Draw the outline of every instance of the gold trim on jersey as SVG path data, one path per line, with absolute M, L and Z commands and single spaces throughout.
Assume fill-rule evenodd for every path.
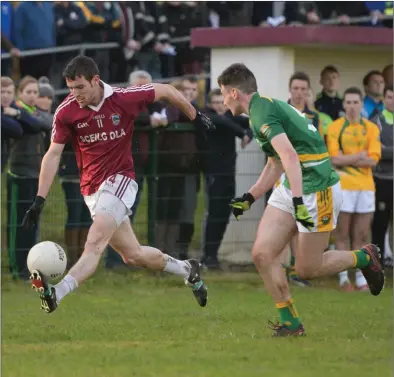
M 333 230 L 333 215 L 334 217 L 333 208 L 333 200 L 332 187 L 330 187 L 324 191 L 320 191 L 316 193 L 317 209 L 317 232 L 329 232 Z
M 299 160 L 302 162 L 307 162 L 318 161 L 327 158 L 329 158 L 329 156 L 328 152 L 324 152 L 326 153 L 316 154 L 300 154 L 299 156 Z

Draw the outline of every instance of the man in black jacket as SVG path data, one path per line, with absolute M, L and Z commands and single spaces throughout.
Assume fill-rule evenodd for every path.
M 215 89 L 209 93 L 208 102 L 205 112 L 216 126 L 216 130 L 207 134 L 208 142 L 208 149 L 204 171 L 206 179 L 206 190 L 208 202 L 206 220 L 204 228 L 203 256 L 202 263 L 209 269 L 220 269 L 220 265 L 218 259 L 218 251 L 228 223 L 231 210 L 229 204 L 235 193 L 235 182 L 236 152 L 235 136 L 241 139 L 243 148 L 250 143 L 252 137 L 252 133 L 249 127 L 249 121 L 247 117 L 241 116 L 234 117 L 224 106 L 223 97 L 219 89 Z

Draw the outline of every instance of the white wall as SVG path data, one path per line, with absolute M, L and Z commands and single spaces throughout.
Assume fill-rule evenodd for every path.
M 324 66 L 331 64 L 337 67 L 340 73 L 341 83 L 341 94 L 348 86 L 357 86 L 363 91 L 362 79 L 369 70 L 377 70 L 381 71 L 385 66 L 392 63 L 392 51 L 366 50 L 358 51 L 354 49 L 328 49 L 306 48 L 295 48 L 295 70 L 300 70 L 304 71 L 310 75 L 312 87 L 315 94 L 321 91 L 321 87 L 319 83 L 320 79 L 320 72 Z

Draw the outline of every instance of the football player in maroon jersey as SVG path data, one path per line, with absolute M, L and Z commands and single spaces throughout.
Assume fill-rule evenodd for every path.
M 112 87 L 100 80 L 98 67 L 92 59 L 84 56 L 78 56 L 69 62 L 63 74 L 71 93 L 59 106 L 55 112 L 52 132 L 52 142 L 42 162 L 37 196 L 24 218 L 23 225 L 27 227 L 36 226 L 47 196 L 58 169 L 60 158 L 65 145 L 69 140 L 73 144 L 80 173 L 81 192 L 90 211 L 93 219 L 82 256 L 63 279 L 57 285 L 51 285 L 39 270 L 31 271 L 32 287 L 40 293 L 41 308 L 48 313 L 53 312 L 64 297 L 74 290 L 94 273 L 107 245 L 110 244 L 122 257 L 127 264 L 140 266 L 153 270 L 164 271 L 182 276 L 190 287 L 200 306 L 204 307 L 207 302 L 207 289 L 201 278 L 200 266 L 197 260 L 180 261 L 171 257 L 152 247 L 140 245 L 133 231 L 128 217 L 135 199 L 138 188 L 136 181 L 131 148 L 134 120 L 143 108 L 154 101 L 165 100 L 182 110 L 196 126 L 209 130 L 215 128 L 210 119 L 201 113 L 178 91 L 170 85 L 154 83 L 125 89 Z

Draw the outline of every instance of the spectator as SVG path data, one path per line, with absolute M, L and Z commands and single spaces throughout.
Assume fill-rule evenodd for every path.
M 372 119 L 380 127 L 380 138 L 382 145 L 382 158 L 374 171 L 374 175 L 376 190 L 376 201 L 377 205 L 372 224 L 372 242 L 380 247 L 381 255 L 381 261 L 382 265 L 387 265 L 384 259 L 386 255 L 385 252 L 385 236 L 389 228 L 390 223 L 393 218 L 393 128 L 393 122 L 394 100 L 393 86 L 385 86 L 384 93 L 384 100 L 383 98 L 384 107 L 383 111 Z
M 393 64 L 391 64 L 386 66 L 385 66 L 382 71 L 382 74 L 384 78 L 385 84 L 387 86 L 393 85 Z
M 54 102 L 55 92 L 53 88 L 50 84 L 49 79 L 46 77 L 42 77 L 38 80 L 39 88 L 39 95 L 37 99 L 36 100 L 36 107 L 46 113 L 51 114 L 53 102 Z M 51 116 L 47 118 L 49 119 L 49 120 L 52 124 L 52 116 Z
M 179 217 L 179 233 L 177 243 L 178 257 L 183 260 L 188 258 L 188 250 L 192 240 L 194 232 L 194 218 L 197 205 L 197 197 L 200 186 L 200 176 L 201 166 L 199 160 L 199 151 L 204 149 L 202 140 L 200 130 L 195 130 L 195 132 L 183 132 L 180 136 L 186 139 L 186 142 L 189 147 L 188 159 L 183 168 L 183 181 L 184 193 L 181 199 L 181 207 Z M 192 75 L 188 75 L 182 82 L 185 98 L 197 107 L 196 103 L 198 96 L 198 79 Z M 168 113 L 169 123 L 175 120 L 171 113 Z M 181 120 L 179 117 L 179 121 L 190 122 L 185 119 Z
M 23 135 L 23 129 L 17 118 L 20 113 L 21 112 L 10 107 L 14 100 L 15 92 L 15 86 L 13 80 L 8 77 L 1 77 L 1 172 L 3 172 L 8 160 L 8 152 L 11 139 L 20 139 Z
M 337 1 L 333 2 L 315 2 L 320 20 L 325 20 L 334 18 L 337 19 L 340 24 L 347 25 L 351 24 L 351 18 L 371 15 L 365 3 L 366 2 L 359 1 L 355 2 L 347 1 Z
M 366 1 L 365 3 L 372 17 L 372 24 L 375 25 L 381 25 L 387 27 L 391 27 L 392 29 L 392 23 L 393 7 L 392 2 L 378 1 Z M 382 20 L 382 17 L 386 15 L 391 16 L 391 20 Z
M 171 38 L 177 38 L 190 36 L 192 28 L 208 26 L 208 17 L 205 11 L 204 3 L 198 2 L 186 2 L 171 1 L 163 3 L 160 7 L 160 14 L 166 16 L 169 27 L 169 33 Z M 173 72 L 175 76 L 181 76 L 189 74 L 200 74 L 203 70 L 203 66 L 207 53 L 207 49 L 203 48 L 191 48 L 189 41 L 178 42 L 176 46 L 175 67 Z M 235 3 L 227 3 L 226 6 L 232 8 Z
M 366 95 L 364 98 L 364 106 L 362 112 L 362 116 L 368 119 L 370 119 L 383 110 L 384 105 L 382 100 L 385 82 L 383 75 L 378 71 L 374 70 L 367 73 L 363 80 L 363 84 Z
M 13 26 L 13 36 L 16 48 L 22 51 L 54 47 L 56 44 L 56 29 L 54 11 L 52 2 L 34 1 L 26 1 L 19 4 L 16 9 Z M 51 54 L 35 55 L 21 58 L 20 64 L 21 76 L 30 75 L 38 79 L 39 77 L 48 75 L 50 71 L 52 60 Z
M 325 137 L 327 130 L 328 127 L 333 121 L 331 117 L 325 113 L 317 111 L 315 108 L 314 101 L 314 95 L 312 89 L 310 88 L 308 92 L 307 103 L 308 108 L 312 111 L 317 113 L 319 118 L 320 126 L 320 132 L 323 138 L 324 137 Z
M 344 102 L 345 116 L 336 120 L 328 127 L 327 136 L 327 145 L 330 156 L 340 175 L 343 192 L 343 201 L 338 220 L 338 226 L 336 232 L 336 250 L 348 250 L 350 241 L 350 250 L 357 250 L 367 243 L 369 236 L 373 214 L 375 210 L 375 187 L 371 169 L 377 164 L 381 156 L 381 144 L 379 140 L 379 128 L 373 123 L 361 117 L 362 103 L 362 94 L 359 89 L 353 87 L 346 90 L 344 94 Z M 349 280 L 348 271 L 344 271 L 339 274 L 339 286 L 346 291 L 352 291 L 353 287 Z M 367 283 L 360 270 L 356 270 L 356 286 L 359 290 L 368 291 Z
M 311 125 L 312 124 L 318 131 L 320 129 L 319 124 L 319 117 L 317 113 L 313 111 L 307 106 L 307 102 L 308 94 L 310 87 L 310 81 L 309 77 L 306 73 L 302 72 L 295 72 L 291 77 L 289 81 L 290 98 L 288 101 L 288 103 L 307 116 Z
M 43 133 L 45 140 L 45 149 L 48 149 L 50 144 L 50 138 L 51 134 L 50 130 L 53 122 L 52 106 L 54 101 L 55 96 L 55 92 L 49 81 L 48 77 L 42 77 L 38 80 L 39 90 L 39 94 L 36 100 L 36 108 L 35 117 L 42 123 L 48 125 L 48 130 Z
M 129 218 L 132 224 L 135 217 L 144 185 L 144 180 L 147 173 L 149 148 L 149 139 L 150 133 L 143 130 L 145 128 L 167 126 L 167 119 L 163 111 L 163 107 L 158 101 L 149 105 L 147 109 L 143 110 L 135 120 L 135 129 L 133 134 L 132 147 L 133 160 L 136 174 L 136 181 L 138 185 L 138 191 L 133 205 L 131 209 L 132 213 Z M 129 86 L 138 86 L 145 85 L 152 82 L 152 77 L 147 71 L 135 71 L 130 74 L 129 81 Z M 106 252 L 105 263 L 106 268 L 112 268 L 125 265 L 119 254 L 108 245 Z M 147 176 L 149 187 L 152 178 Z
M 209 13 L 210 26 L 215 28 L 222 27 L 226 27 L 249 26 L 252 21 L 252 16 L 263 13 L 268 13 L 271 15 L 272 9 L 269 8 L 272 2 L 268 2 L 268 9 L 266 12 L 262 9 L 253 7 L 257 3 L 253 3 L 238 1 L 215 1 L 213 2 L 207 2 L 207 6 Z
M 83 42 L 83 30 L 88 24 L 86 17 L 81 7 L 78 6 L 75 2 L 63 1 L 56 1 L 54 8 L 56 25 L 57 37 L 57 45 L 61 46 L 68 45 L 79 44 Z
M 1 37 L 2 53 L 8 52 L 12 54 L 12 59 L 2 59 L 1 70 L 3 76 L 12 75 L 15 79 L 19 79 L 19 77 L 16 73 L 16 67 L 19 71 L 19 60 L 17 59 L 20 55 L 20 50 L 16 48 L 12 42 L 13 40 L 13 32 L 12 28 L 14 15 L 14 8 L 11 1 L 1 1 Z
M 333 121 L 344 115 L 343 110 L 343 101 L 340 97 L 338 93 L 339 88 L 340 80 L 339 72 L 335 66 L 329 65 L 324 67 L 320 75 L 320 83 L 322 86 L 322 92 L 318 94 L 315 103 L 315 107 L 318 111 L 327 114 Z
M 229 204 L 231 200 L 235 195 L 235 178 L 236 156 L 235 136 L 241 139 L 242 148 L 249 144 L 252 138 L 252 133 L 249 127 L 249 119 L 243 116 L 237 117 L 233 117 L 229 111 L 225 108 L 223 97 L 219 89 L 215 89 L 209 93 L 207 106 L 205 112 L 216 126 L 216 130 L 208 134 L 208 146 L 209 150 L 206 157 L 207 162 L 204 170 L 206 183 L 207 205 L 206 204 L 207 212 L 204 227 L 203 258 L 201 262 L 209 269 L 220 269 L 220 264 L 218 258 L 218 251 L 228 223 L 231 210 Z
M 56 40 L 58 46 L 64 46 L 68 45 L 79 44 L 83 42 L 83 32 L 87 25 L 87 20 L 83 11 L 75 2 L 63 1 L 56 1 L 54 7 L 56 27 Z M 67 52 L 57 53 L 55 57 L 56 59 L 56 68 L 54 71 L 54 75 L 53 80 L 57 88 L 58 87 L 65 87 L 65 82 L 62 76 L 63 67 L 64 67 L 66 63 L 74 57 L 75 51 Z
M 88 2 L 79 1 L 77 4 L 82 10 L 88 23 L 84 31 L 84 41 L 94 43 L 117 42 L 121 42 L 121 30 L 119 9 L 116 5 L 116 2 L 86 1 Z M 110 72 L 109 68 L 111 59 L 112 52 L 110 51 L 100 49 L 88 53 L 97 63 L 100 68 L 100 75 L 103 81 L 109 81 L 110 76 Z M 111 72 L 116 70 L 111 64 Z M 115 63 L 116 59 L 111 60 Z
M 37 80 L 33 77 L 27 76 L 21 80 L 18 90 L 19 98 L 16 104 L 21 113 L 30 115 L 30 126 L 33 130 L 38 132 L 32 134 L 25 131 L 24 136 L 20 139 L 15 141 L 11 149 L 9 164 L 9 170 L 7 179 L 8 213 L 8 244 L 11 261 L 15 261 L 15 272 L 23 279 L 28 279 L 29 275 L 26 263 L 28 251 L 37 242 L 37 228 L 31 229 L 25 229 L 21 226 L 23 218 L 30 205 L 31 200 L 36 194 L 38 186 L 38 180 L 42 158 L 45 152 L 45 148 L 44 137 L 41 131 L 48 132 L 51 128 L 51 122 L 48 123 L 37 117 L 37 109 L 35 105 L 39 93 Z
M 123 2 L 124 6 L 128 7 L 126 11 L 128 15 L 126 20 L 129 32 L 127 38 L 125 49 L 126 59 L 130 60 L 132 57 L 131 64 L 136 65 L 138 69 L 146 71 L 155 79 L 162 78 L 160 54 L 169 46 L 168 39 L 168 27 L 165 15 L 158 14 L 157 9 L 157 4 L 154 2 L 141 1 L 139 2 Z M 134 22 L 134 27 L 129 26 Z
M 195 163 L 196 149 L 194 132 L 187 131 L 171 132 L 165 129 L 160 133 L 158 143 L 158 179 L 157 222 L 155 231 L 156 247 L 174 256 L 177 252 L 176 248 L 176 244 L 179 232 L 180 214 L 182 199 L 185 195 L 185 181 L 184 176 L 190 169 L 190 165 Z M 176 122 L 181 123 L 190 123 L 189 119 L 175 107 L 170 105 L 166 107 L 167 118 L 169 124 Z M 180 80 L 171 83 L 175 88 L 185 95 L 182 81 Z

